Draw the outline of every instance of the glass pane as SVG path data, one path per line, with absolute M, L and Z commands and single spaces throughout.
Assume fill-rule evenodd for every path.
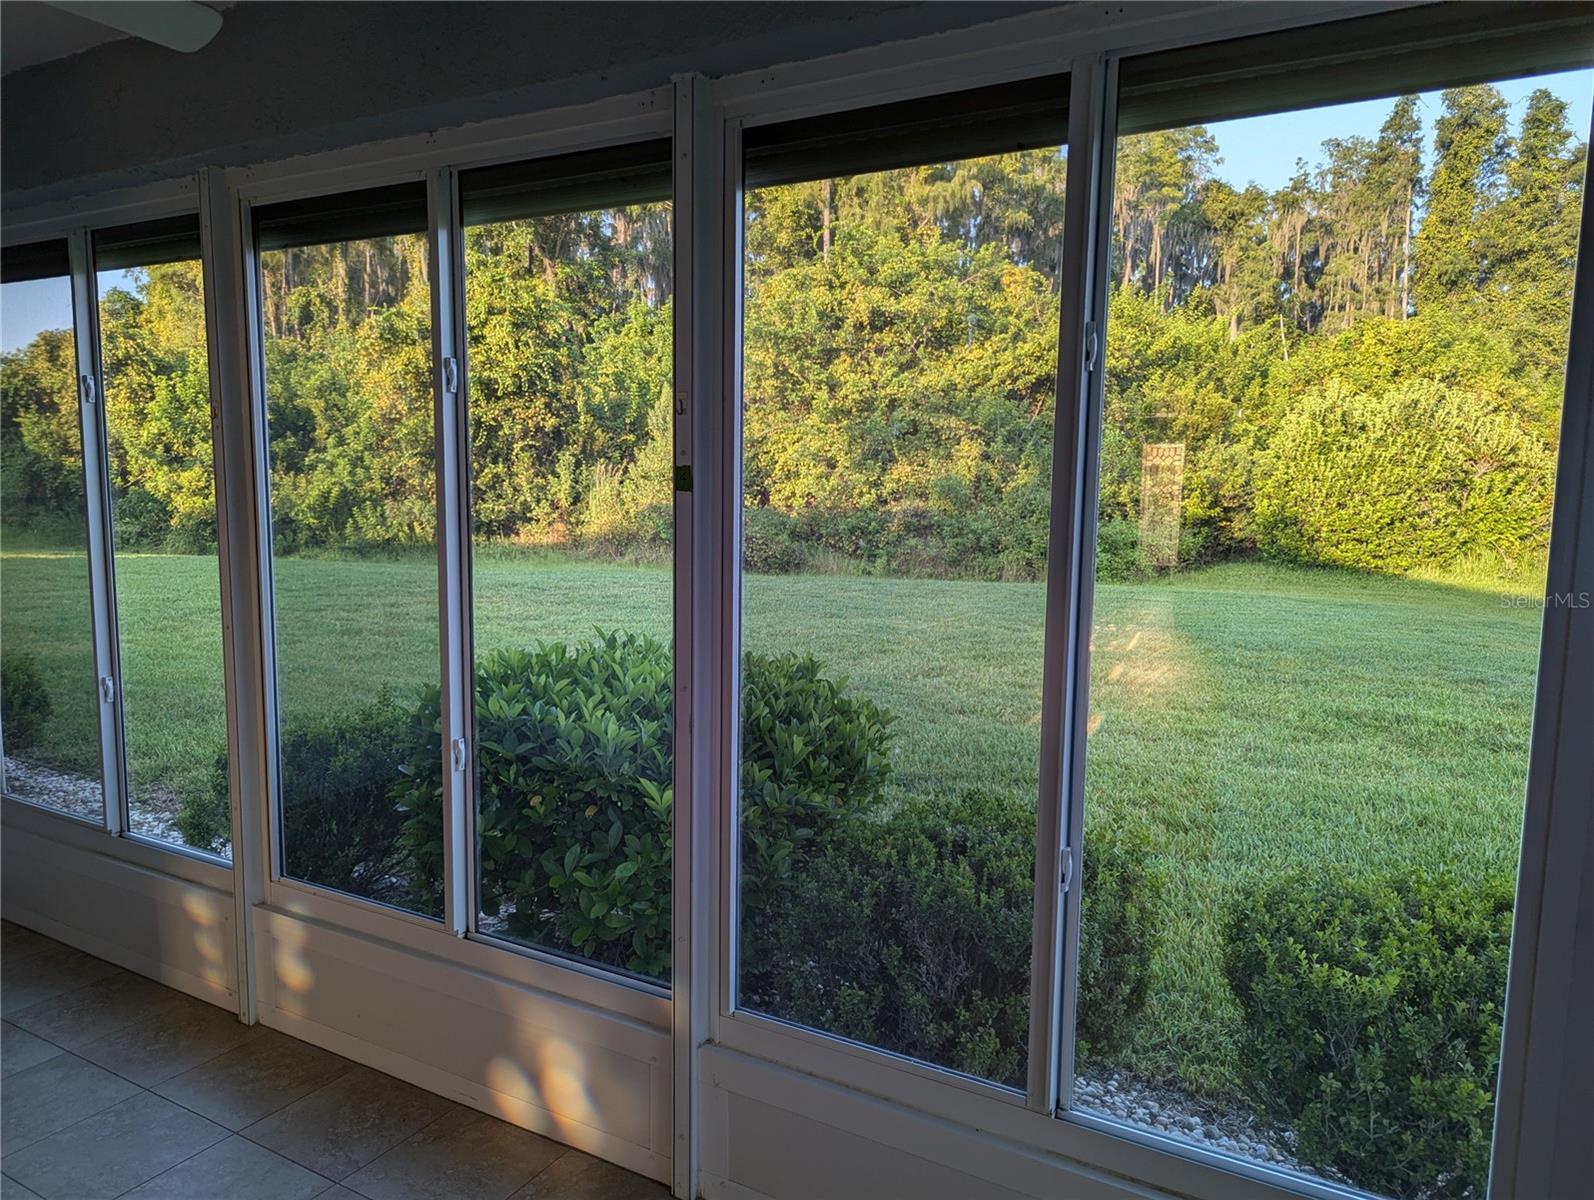
M 0 560 L 0 731 L 5 753 L 6 794 L 103 823 L 103 796 L 80 418 L 70 282 L 66 277 L 0 283 Z
M 1583 166 L 1593 76 L 1582 72 L 1137 135 L 1119 140 L 1090 698 L 1076 1105 L 1217 1150 L 1399 1197 L 1484 1194 L 1534 691 Z
M 411 828 L 441 813 L 441 796 L 429 785 L 441 762 L 437 728 L 423 718 L 436 707 L 440 649 L 435 519 L 434 432 L 427 248 L 422 234 L 404 234 L 261 252 L 260 258 L 269 427 L 283 865 L 288 876 L 433 916 L 441 915 L 441 879 L 432 876 Z
M 110 462 L 121 683 L 130 829 L 137 833 L 225 856 L 230 855 L 227 741 L 209 388 L 201 266 L 196 260 L 99 272 L 101 358 Z
M 671 208 L 657 202 L 488 223 L 466 229 L 465 257 L 471 427 L 480 930 L 659 981 L 670 975 L 672 739 L 673 493 Z
M 739 1006 L 1015 1087 L 1026 1075 L 1046 569 L 1065 155 L 1055 148 L 753 190 L 746 197 L 740 919 Z

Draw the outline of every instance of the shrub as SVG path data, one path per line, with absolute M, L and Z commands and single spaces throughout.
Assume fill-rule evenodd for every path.
M 1096 554 L 1096 579 L 1103 582 L 1128 582 L 1141 578 L 1146 573 L 1140 559 L 1138 526 L 1129 518 L 1109 518 L 1101 521 L 1098 527 Z
M 290 875 L 358 895 L 394 902 L 434 915 L 441 915 L 441 888 L 411 887 L 407 849 L 401 844 L 403 817 L 391 795 L 400 769 L 418 738 L 417 721 L 384 694 L 375 702 L 338 719 L 314 720 L 285 731 L 280 742 L 285 871 Z
M 1422 567 L 1442 567 L 1468 555 L 1486 554 L 1498 563 L 1512 563 L 1541 549 L 1547 538 L 1554 461 L 1542 442 L 1523 429 L 1519 418 L 1486 397 L 1420 379 L 1372 393 L 1358 392 L 1334 378 L 1320 391 L 1302 399 L 1283 417 L 1260 467 L 1255 500 L 1256 534 L 1263 553 L 1277 559 L 1399 573 Z
M 357 895 L 404 905 L 434 915 L 441 913 L 441 888 L 415 888 L 405 874 L 410 859 L 400 837 L 404 818 L 389 792 L 417 737 L 411 718 L 385 694 L 372 704 L 343 716 L 318 718 L 284 729 L 280 736 L 280 777 L 283 800 L 283 865 L 288 875 Z M 187 844 L 216 851 L 230 836 L 226 754 L 216 758 L 208 793 L 184 800 L 176 823 Z
M 1034 820 L 1009 798 L 974 792 L 949 800 L 904 799 L 887 819 L 861 815 L 836 824 L 824 837 L 822 845 L 783 890 L 754 890 L 743 865 L 742 1003 L 773 1015 L 984 1077 L 1017 1082 L 1025 1070 L 1033 902 Z
M 515 937 L 657 977 L 669 969 L 673 744 L 672 665 L 669 646 L 640 635 L 611 632 L 574 647 L 557 644 L 494 653 L 477 664 L 477 761 L 482 904 L 486 913 L 502 914 Z M 756 868 L 769 880 L 784 880 L 814 832 L 840 811 L 872 801 L 887 775 L 887 717 L 866 700 L 852 698 L 809 657 L 748 655 L 743 668 L 744 707 L 748 715 L 743 752 L 744 825 L 757 837 Z M 436 691 L 424 700 L 413 727 L 433 731 L 415 744 L 396 798 L 406 815 L 404 838 L 415 858 L 416 877 L 428 891 L 440 887 L 442 867 L 441 782 Z
M 1127 1045 L 1145 1005 L 1157 935 L 1163 881 L 1152 867 L 1151 840 L 1143 827 L 1119 823 L 1106 828 L 1087 830 L 1082 858 L 1082 904 L 1077 972 L 1080 1001 L 1076 1021 L 1079 1056 L 1086 1061 L 1109 1060 Z
M 672 794 L 672 674 L 669 647 L 644 636 L 612 633 L 572 648 L 560 643 L 495 652 L 478 663 L 476 752 L 481 901 L 485 913 L 504 916 L 512 935 L 648 974 L 661 975 L 668 966 L 670 903 L 670 817 Z M 415 856 L 417 876 L 430 886 L 442 886 L 442 799 L 440 742 L 435 734 L 415 747 L 398 800 L 406 814 L 405 839 Z M 416 725 L 437 728 L 438 695 L 433 688 L 424 702 Z
M 3 731 L 5 748 L 9 752 L 27 749 L 36 744 L 51 714 L 52 703 L 33 654 L 8 648 L 0 651 L 0 727 Z
M 115 499 L 113 527 L 118 548 L 162 548 L 172 524 L 172 511 L 166 500 L 135 484 Z
M 742 549 L 744 566 L 747 571 L 762 574 L 781 574 L 796 571 L 803 563 L 802 551 L 796 540 L 795 521 L 784 513 L 766 506 L 746 507 L 743 512 Z
M 1301 1161 L 1338 1172 L 1361 1188 L 1398 1197 L 1484 1195 L 1512 909 L 1509 879 L 1457 882 L 1419 876 L 1368 880 L 1289 878 L 1253 887 L 1238 898 L 1226 926 L 1225 973 L 1243 1014 L 1238 1066 L 1260 1114 L 1293 1128 Z
M 789 887 L 756 903 L 744 877 L 743 1000 L 757 1009 L 979 1076 L 1022 1085 L 1028 1032 L 1034 874 L 1034 803 L 1028 798 L 972 792 L 953 798 L 908 797 L 885 818 L 864 814 L 835 824 Z M 1091 1053 L 1100 1053 L 1127 1035 L 1144 1002 L 1150 955 L 1150 895 L 1145 843 L 1099 834 L 1085 859 L 1087 904 L 1080 952 L 1081 988 L 1091 1003 L 1080 1007 L 1080 1032 Z
M 228 774 L 228 757 L 225 749 L 213 758 L 208 787 L 186 792 L 182 795 L 175 821 L 175 825 L 185 844 L 196 849 L 218 852 L 230 841 L 231 834 Z

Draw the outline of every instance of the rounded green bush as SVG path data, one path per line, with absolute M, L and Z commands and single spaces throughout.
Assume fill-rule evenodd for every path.
M 1238 1067 L 1260 1115 L 1293 1130 L 1301 1161 L 1337 1173 L 1361 1188 L 1398 1197 L 1464 1197 L 1485 1195 L 1513 900 L 1509 879 L 1407 877 L 1355 880 L 1293 876 L 1253 887 L 1237 898 L 1227 923 L 1224 968 L 1242 1014 Z
M 741 1002 L 764 1012 L 989 1079 L 1022 1086 L 1028 1033 L 1035 857 L 1035 812 L 1033 798 L 972 791 L 956 797 L 904 797 L 886 815 L 864 814 L 834 824 L 786 888 L 760 894 L 748 891 L 744 859 Z M 1157 900 L 1146 840 L 1112 830 L 1092 835 L 1084 860 L 1085 905 L 1079 954 L 1081 1055 L 1097 1059 L 1118 1050 L 1144 1007 L 1153 944 L 1151 915 Z
M 1262 460 L 1255 498 L 1256 529 L 1263 554 L 1276 559 L 1392 573 L 1450 564 L 1470 555 L 1508 564 L 1541 550 L 1547 540 L 1554 460 L 1545 446 L 1498 400 L 1423 379 L 1365 393 L 1336 378 L 1299 400 L 1282 419 Z
M 638 634 L 608 633 L 573 647 L 555 643 L 489 654 L 478 663 L 476 748 L 482 907 L 488 914 L 503 915 L 513 936 L 658 978 L 669 971 L 673 776 L 672 658 L 668 645 Z M 746 655 L 744 661 L 743 824 L 753 841 L 749 873 L 769 887 L 788 877 L 814 833 L 841 812 L 873 800 L 888 773 L 889 717 L 868 701 L 845 695 L 845 681 L 831 681 L 811 657 Z M 405 815 L 404 836 L 423 892 L 442 886 L 442 791 L 437 692 L 431 690 L 412 721 L 418 736 L 394 799 Z
M 0 726 L 3 730 L 5 749 L 10 752 L 26 749 L 36 744 L 51 714 L 52 703 L 33 654 L 8 648 L 0 652 Z

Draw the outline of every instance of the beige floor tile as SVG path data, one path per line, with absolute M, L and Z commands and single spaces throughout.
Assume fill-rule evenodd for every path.
M 149 1180 L 125 1195 L 125 1200 L 307 1200 L 327 1194 L 328 1180 L 235 1134 Z
M 340 1180 L 359 1169 L 456 1107 L 450 1101 L 373 1070 L 358 1065 L 342 1077 L 246 1129 L 247 1137 L 333 1180 Z
M 73 1052 L 90 1042 L 135 1026 L 152 1013 L 172 1003 L 172 998 L 179 994 L 147 978 L 125 971 L 11 1013 L 7 1018 L 14 1024 Z
M 238 1047 L 159 1084 L 152 1090 L 237 1132 L 341 1076 L 354 1065 L 341 1057 L 273 1031 L 268 1030 Z
M 59 943 L 53 943 L 13 960 L 6 956 L 0 976 L 0 1010 L 7 1019 L 30 1006 L 125 972 L 111 964 Z
M 167 989 L 165 1002 L 124 1028 L 77 1048 L 79 1055 L 145 1087 L 151 1087 L 228 1052 L 267 1032 L 263 1026 L 246 1026 L 239 1021 L 235 1013 Z
M 148 1092 L 141 1093 L 37 1142 L 23 1150 L 5 1155 L 3 1171 L 45 1197 L 75 1200 L 111 1200 L 228 1136 L 223 1128 Z
M 39 1063 L 63 1053 L 62 1048 L 8 1022 L 0 1022 L 0 1078 L 6 1078 Z
M 513 1195 L 513 1200 L 668 1200 L 670 1193 L 664 1185 L 582 1152 L 570 1150 Z
M 565 1148 L 547 1139 L 472 1110 L 459 1108 L 417 1133 L 344 1181 L 346 1187 L 372 1200 L 504 1200 L 561 1155 Z
M 16 1153 L 35 1142 L 129 1098 L 139 1090 L 133 1084 L 71 1054 L 63 1053 L 15 1074 L 5 1081 L 3 1102 L 0 1106 L 0 1148 L 6 1156 L 0 1165 L 8 1164 Z

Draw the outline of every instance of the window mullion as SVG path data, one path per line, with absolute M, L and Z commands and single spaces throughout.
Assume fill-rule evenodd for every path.
M 227 707 L 235 936 L 237 940 L 239 1013 L 247 1023 L 256 1020 L 257 1005 L 252 908 L 264 901 L 273 863 L 269 821 L 266 716 L 271 710 L 262 628 L 269 609 L 269 588 L 263 581 L 257 485 L 250 347 L 249 244 L 241 223 L 238 201 L 224 172 L 210 167 L 200 173 L 202 261 L 211 406 L 223 626 L 223 664 Z
M 79 230 L 69 237 L 74 338 L 81 423 L 84 484 L 104 804 L 104 822 L 109 833 L 120 834 L 127 828 L 125 776 L 122 757 L 121 704 L 113 565 L 111 550 L 111 523 L 103 385 L 99 346 L 98 298 L 88 230 Z
M 685 74 L 675 79 L 673 145 L 674 350 L 673 356 L 675 475 L 675 735 L 673 828 L 672 987 L 674 1004 L 673 1189 L 675 1196 L 698 1195 L 701 1145 L 699 1051 L 711 1038 L 732 979 L 720 938 L 731 916 L 720 908 L 726 895 L 721 842 L 734 773 L 735 619 L 734 611 L 736 482 L 735 394 L 725 366 L 727 328 L 734 322 L 735 300 L 725 281 L 734 268 L 732 214 L 740 200 L 725 123 L 708 79 Z
M 459 336 L 459 298 L 462 292 L 456 177 L 451 169 L 432 171 L 427 178 L 434 373 L 435 468 L 437 492 L 437 544 L 439 580 L 441 739 L 444 821 L 444 918 L 447 928 L 460 937 L 469 932 L 473 915 L 474 840 L 470 835 L 473 811 L 471 724 L 473 667 L 467 576 L 470 533 L 466 490 L 468 473 L 465 438 L 463 338 Z
M 1099 59 L 1076 61 L 1070 76 L 1068 163 L 1060 280 L 1060 327 L 1048 558 L 1040 766 L 1037 811 L 1037 854 L 1027 1104 L 1033 1110 L 1051 1114 L 1071 1092 L 1076 971 L 1083 830 L 1082 791 L 1096 500 L 1096 446 L 1101 394 L 1100 350 L 1105 310 L 1104 282 L 1110 205 L 1112 100 L 1116 71 Z

